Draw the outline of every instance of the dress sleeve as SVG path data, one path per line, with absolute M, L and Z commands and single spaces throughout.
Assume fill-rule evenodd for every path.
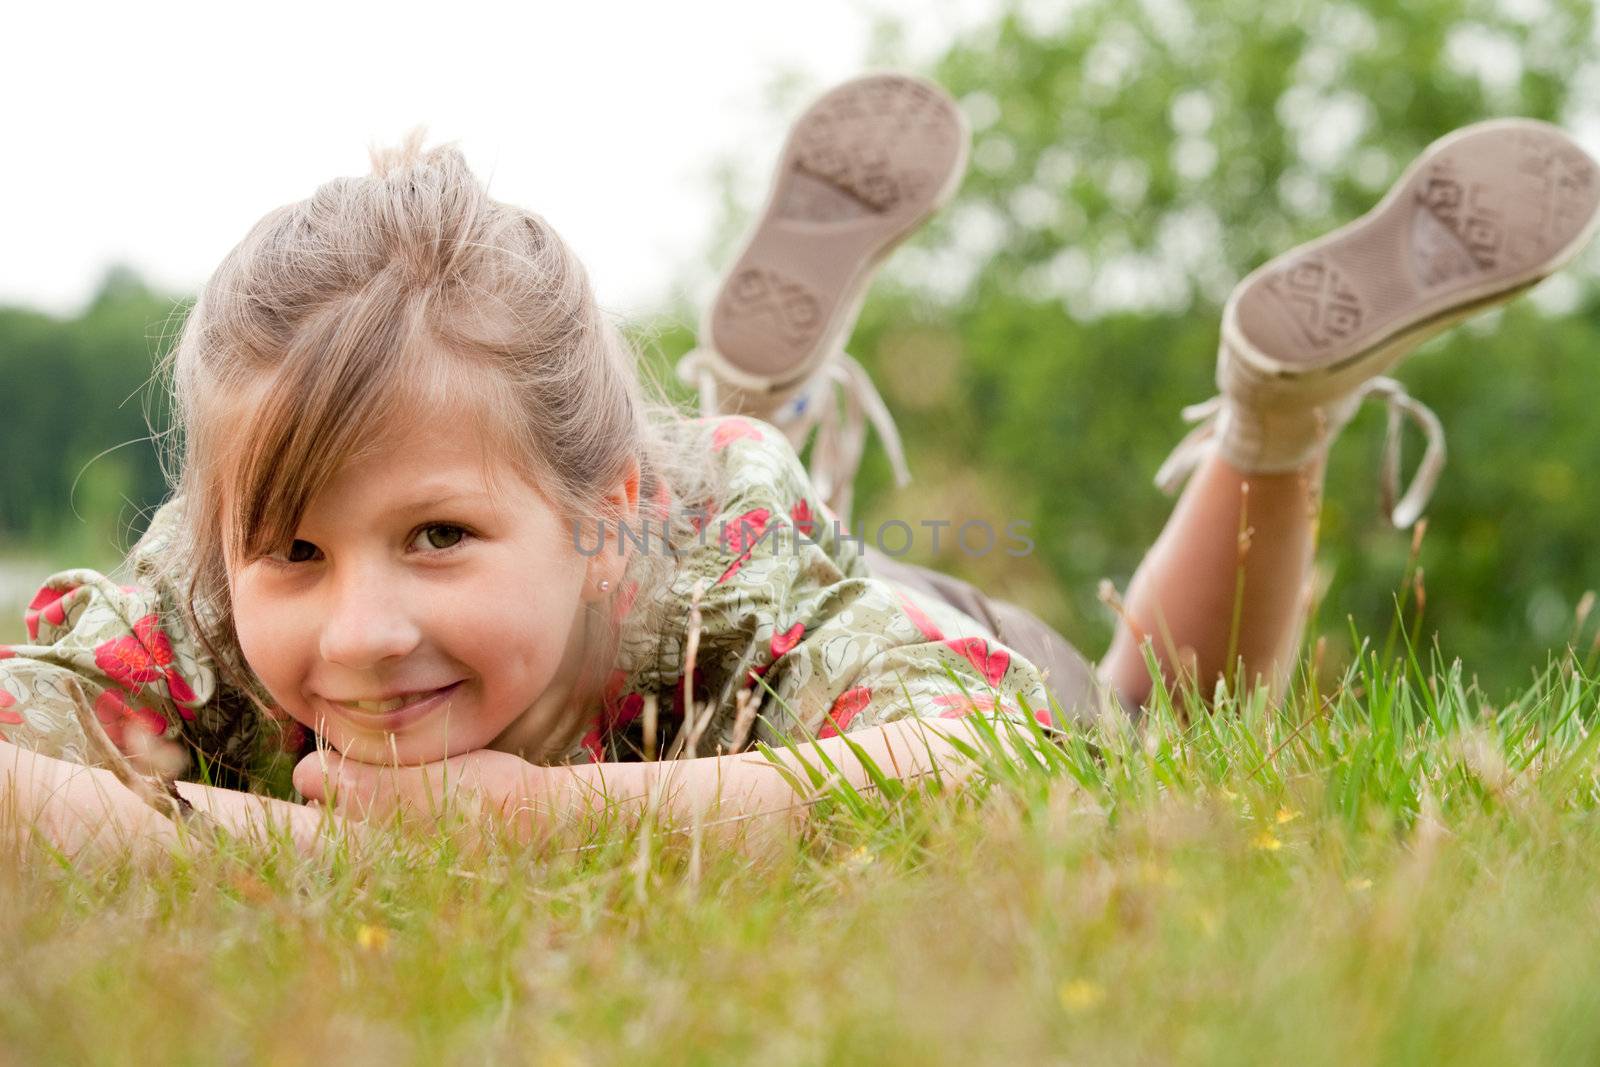
M 184 632 L 173 633 L 169 622 L 163 622 L 155 591 L 138 585 L 118 583 L 98 571 L 77 568 L 48 576 L 25 612 L 27 643 L 0 647 L 0 738 L 43 754 L 80 763 L 94 763 L 93 752 L 77 715 L 80 705 L 95 715 L 112 741 L 125 748 L 130 731 L 176 738 L 184 721 L 196 718 L 195 708 L 211 695 L 212 681 L 209 669 L 199 662 Z
M 126 582 L 90 569 L 65 570 L 47 577 L 25 611 L 26 643 L 0 647 L 0 739 L 49 756 L 88 765 L 96 760 L 78 714 L 80 708 L 96 717 L 113 743 L 126 749 L 137 732 L 183 742 L 184 749 L 205 756 L 205 765 L 192 757 L 183 777 L 208 776 L 213 783 L 245 787 L 270 768 L 264 757 L 290 747 L 284 730 L 266 730 L 250 702 L 220 689 L 212 661 L 184 619 L 174 592 L 150 563 L 156 554 L 169 550 L 175 503 L 162 506 L 125 564 Z

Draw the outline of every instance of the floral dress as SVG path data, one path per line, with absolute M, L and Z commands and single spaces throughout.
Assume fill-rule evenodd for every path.
M 913 716 L 953 718 L 977 711 L 1056 728 L 1043 678 L 1036 666 L 995 639 L 979 622 L 939 599 L 868 573 L 862 547 L 826 509 L 793 449 L 779 431 L 758 420 L 729 416 L 681 421 L 677 427 L 714 467 L 722 498 L 699 509 L 698 538 L 677 559 L 669 580 L 642 593 L 634 554 L 611 604 L 617 654 L 604 685 L 601 711 L 559 763 L 643 758 L 648 719 L 658 755 L 687 754 L 682 732 L 694 735 L 696 755 L 710 755 L 758 740 L 774 744 L 857 731 Z M 247 695 L 220 683 L 214 662 L 182 619 L 176 591 L 158 580 L 153 562 L 172 550 L 171 525 L 182 519 L 177 500 L 165 503 L 130 555 L 121 581 L 84 568 L 48 577 L 25 613 L 29 643 L 0 648 L 0 738 L 60 759 L 94 762 L 75 706 L 87 706 L 118 744 L 133 730 L 187 741 L 213 781 L 285 793 L 287 767 L 315 740 L 297 727 L 262 713 Z M 692 629 L 696 640 L 692 721 L 681 697 Z

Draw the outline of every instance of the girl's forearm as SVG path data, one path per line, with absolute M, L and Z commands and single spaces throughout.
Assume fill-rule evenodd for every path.
M 109 771 L 48 757 L 0 740 L 0 830 L 10 840 L 24 840 L 35 830 L 69 857 L 129 842 L 136 847 L 176 844 L 179 834 L 172 822 L 133 793 Z M 288 825 L 298 846 L 308 850 L 317 839 L 323 816 L 312 808 L 236 791 L 180 781 L 177 788 L 189 802 L 241 837 L 275 823 Z
M 306 806 L 256 794 L 186 782 L 178 782 L 177 789 L 195 808 L 204 812 L 236 836 L 247 836 L 281 826 L 287 827 L 299 851 L 310 853 L 318 846 L 328 813 Z
M 110 772 L 46 756 L 0 741 L 0 828 L 9 846 L 21 843 L 36 833 L 69 857 L 125 843 L 138 847 L 147 844 L 172 844 L 178 837 L 174 825 L 132 793 Z
M 857 746 L 885 776 L 905 780 L 937 772 L 947 780 L 961 780 L 974 769 L 974 765 L 946 738 L 948 735 L 982 750 L 982 741 L 968 723 L 959 720 L 905 720 L 797 746 L 794 751 L 776 748 L 777 766 L 759 751 L 713 757 L 640 763 L 604 763 L 539 769 L 541 773 L 528 777 L 523 829 L 531 831 L 575 817 L 589 816 L 613 804 L 632 811 L 654 806 L 664 820 L 685 827 L 698 818 L 702 825 L 737 830 L 741 824 L 760 822 L 762 830 L 798 828 L 806 820 L 814 793 L 825 791 L 827 785 L 840 779 L 861 790 L 871 790 L 871 775 L 849 746 Z M 822 791 L 812 788 L 810 775 L 801 761 L 822 772 L 826 780 Z

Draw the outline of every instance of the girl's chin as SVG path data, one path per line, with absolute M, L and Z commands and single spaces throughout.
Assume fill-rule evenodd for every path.
M 448 745 L 444 736 L 433 736 L 429 733 L 405 731 L 386 734 L 377 734 L 344 730 L 330 731 L 329 744 L 346 758 L 361 762 L 384 765 L 413 765 L 436 762 L 473 749 L 469 739 L 450 737 Z

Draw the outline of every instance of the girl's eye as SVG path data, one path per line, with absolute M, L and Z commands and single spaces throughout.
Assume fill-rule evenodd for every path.
M 433 523 L 418 529 L 410 545 L 426 554 L 439 554 L 458 548 L 470 534 L 465 528 L 447 523 Z M 313 543 L 304 540 L 294 539 L 279 561 L 282 565 L 293 565 L 313 562 L 319 551 Z
M 433 550 L 440 552 L 455 548 L 463 542 L 467 532 L 461 527 L 444 523 L 435 523 L 422 528 L 412 543 L 416 545 L 421 542 Z

